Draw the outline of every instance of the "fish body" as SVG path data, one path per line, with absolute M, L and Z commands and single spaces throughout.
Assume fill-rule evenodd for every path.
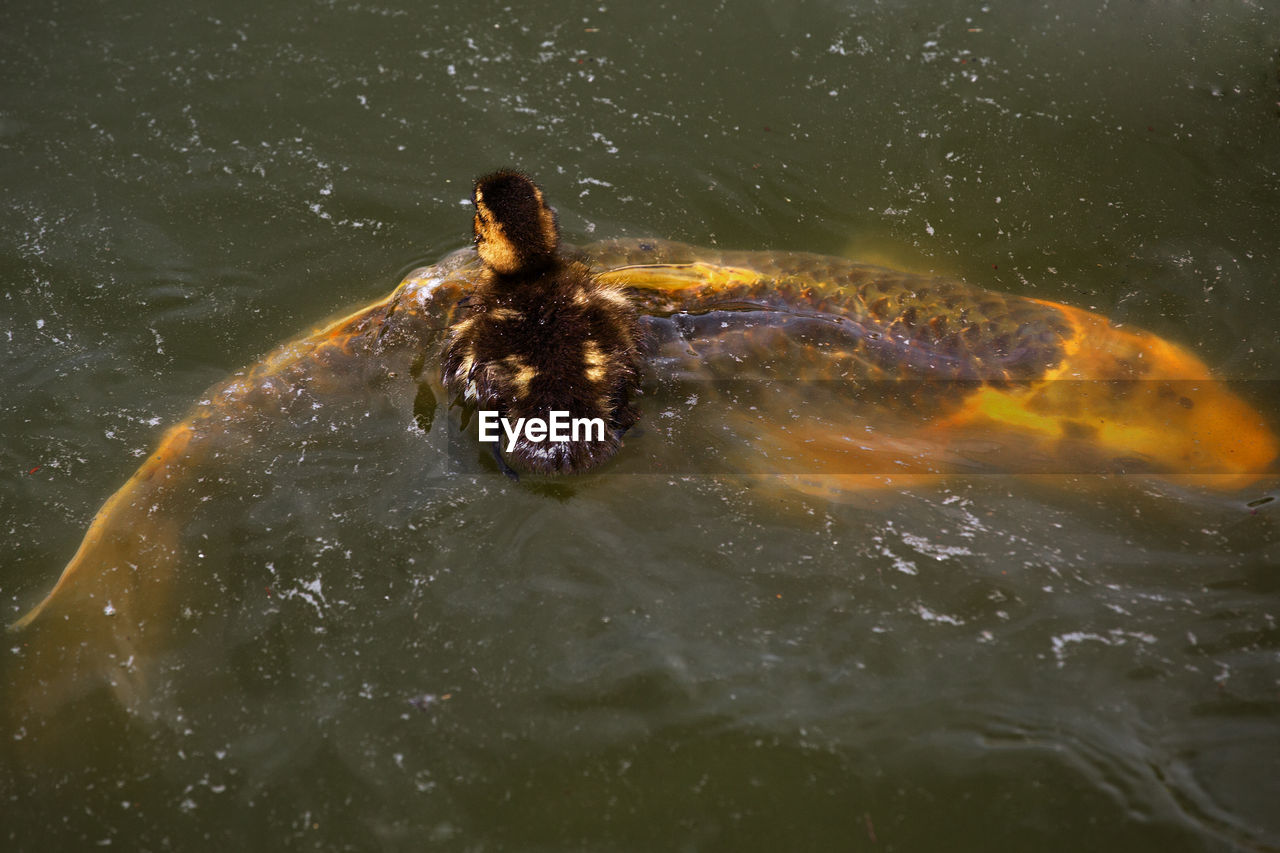
M 1117 326 L 1098 314 L 1040 299 L 994 292 L 957 281 L 805 253 L 723 252 L 656 240 L 626 240 L 564 250 L 612 287 L 625 288 L 651 340 L 644 365 L 646 394 L 690 383 L 717 407 L 724 429 L 743 437 L 725 475 L 755 477 L 809 494 L 837 498 L 859 490 L 907 485 L 970 473 L 1055 474 L 1141 473 L 1218 490 L 1237 490 L 1273 472 L 1278 440 L 1267 421 L 1185 348 L 1138 329 Z M 204 460 L 235 458 L 251 425 L 286 431 L 306 414 L 299 401 L 337 398 L 356 403 L 388 383 L 414 384 L 427 421 L 444 404 L 440 350 L 485 272 L 474 251 L 462 250 L 412 273 L 388 296 L 299 338 L 210 390 L 182 421 L 165 432 L 156 450 L 102 507 L 50 593 L 12 628 L 45 628 L 45 667 L 84 668 L 107 657 L 106 675 L 127 705 L 146 693 L 143 669 L 119 663 L 146 660 L 164 640 L 172 579 L 181 569 L 178 543 Z M 600 468 L 626 464 L 629 450 L 644 452 L 640 440 Z

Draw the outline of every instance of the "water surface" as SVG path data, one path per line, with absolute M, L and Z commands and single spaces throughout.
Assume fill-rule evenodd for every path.
M 1225 495 L 1125 479 L 980 477 L 841 503 L 764 492 L 730 480 L 616 469 L 545 489 L 507 482 L 477 453 L 444 477 L 406 398 L 389 395 L 374 409 L 333 412 L 291 434 L 264 428 L 255 444 L 209 467 L 183 542 L 185 571 L 169 618 L 182 630 L 145 712 L 126 713 L 107 688 L 4 718 L 0 835 L 12 849 L 549 849 L 1227 850 L 1280 848 L 1280 635 L 1274 481 Z M 1096 310 L 1190 346 L 1258 407 L 1275 414 L 1280 314 L 1280 19 L 1249 2 L 1052 4 L 766 2 L 727 3 L 211 3 L 191 5 L 9 4 L 1 54 L 0 155 L 7 201 L 0 213 L 1 516 L 7 543 L 0 565 L 0 607 L 9 622 L 46 593 L 98 506 L 207 387 L 301 331 L 390 290 L 407 269 L 466 244 L 470 179 L 499 165 L 527 168 L 545 185 L 569 241 L 653 235 L 705 245 L 860 255 Z M 640 442 L 658 440 L 678 401 L 653 401 Z M 6 684 L 25 674 L 24 638 L 4 645 Z

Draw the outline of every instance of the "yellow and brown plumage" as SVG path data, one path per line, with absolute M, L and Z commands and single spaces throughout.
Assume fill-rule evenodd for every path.
M 566 412 L 569 418 L 600 419 L 606 426 L 603 438 L 596 436 L 568 441 L 534 441 L 521 434 L 507 457 L 518 468 L 537 473 L 581 472 L 606 460 L 617 451 L 622 433 L 639 418 L 629 400 L 641 373 L 640 333 L 636 312 L 623 288 L 599 281 L 584 264 L 560 255 L 557 223 L 538 186 L 520 172 L 502 171 L 478 179 L 473 196 L 475 243 L 485 271 L 462 316 L 451 329 L 444 346 L 442 373 L 446 390 L 478 410 L 490 410 L 513 422 L 525 417 L 548 420 L 553 412 Z

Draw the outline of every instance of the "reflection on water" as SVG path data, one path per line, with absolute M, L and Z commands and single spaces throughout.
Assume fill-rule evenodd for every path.
M 1274 808 L 1280 709 L 1277 704 L 1275 483 L 1224 493 L 1120 477 L 968 478 L 835 500 L 691 472 L 652 471 L 678 426 L 716 426 L 656 388 L 620 469 L 545 486 L 507 483 L 479 452 L 447 456 L 448 419 L 419 430 L 408 386 L 387 386 L 376 405 L 326 411 L 284 433 L 268 422 L 232 455 L 208 458 L 175 557 L 184 569 L 153 628 L 166 636 L 145 709 L 128 715 L 106 687 L 34 711 L 6 703 L 0 762 L 0 835 L 11 848 L 176 847 L 751 849 L 1275 849 L 1280 843 Z M 464 243 L 469 179 L 503 163 L 536 170 L 572 239 L 651 235 L 729 246 L 838 252 L 856 240 L 982 285 L 1094 309 L 1184 345 L 1229 379 L 1252 406 L 1274 413 L 1278 143 L 1275 11 L 1217 3 L 1010 10 L 951 4 L 652 5 L 418 10 L 388 4 L 145 6 L 127 20 L 85 4 L 12 10 L 0 134 L 9 204 L 0 214 L 0 266 L 5 288 L 0 506 L 8 543 L 0 574 L 7 623 L 46 592 L 97 508 L 200 393 L 296 331 L 390 289 L 400 271 Z M 24 682 L 49 625 L 5 644 L 3 683 Z M 98 651 L 59 641 L 68 659 Z
M 1272 537 L 1272 526 L 1230 501 L 1192 502 L 1113 485 L 1024 487 L 983 479 L 860 506 L 777 500 L 700 477 L 604 476 L 576 484 L 568 499 L 544 496 L 492 476 L 431 477 L 427 460 L 362 453 L 360 477 L 332 477 L 342 452 L 331 445 L 216 497 L 194 520 L 175 608 L 181 643 L 153 676 L 154 702 L 141 716 L 122 720 L 105 692 L 19 721 L 12 754 L 43 795 L 56 797 L 114 767 L 135 767 L 76 827 L 156 841 L 172 808 L 232 839 L 247 803 L 256 823 L 281 832 L 304 811 L 376 827 L 406 845 L 421 832 L 554 844 L 558 832 L 597 840 L 631 828 L 660 845 L 678 829 L 702 829 L 713 846 L 748 830 L 778 841 L 789 835 L 863 830 L 864 815 L 879 836 L 924 844 L 954 822 L 988 840 L 1018 846 L 1089 813 L 1102 839 L 1247 838 L 1276 831 L 1257 786 L 1232 771 L 1273 761 L 1265 734 L 1274 679 L 1271 621 L 1251 603 L 1269 590 L 1267 575 L 1235 568 L 1240 544 Z M 651 515 L 687 513 L 690 536 L 653 536 Z M 968 802 L 1015 810 L 1017 821 L 984 828 Z M 408 451 L 416 442 L 388 435 L 391 451 Z

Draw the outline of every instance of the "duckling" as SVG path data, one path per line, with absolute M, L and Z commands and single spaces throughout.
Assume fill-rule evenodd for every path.
M 558 411 L 573 419 L 598 419 L 605 427 L 564 441 L 534 440 L 528 431 L 494 445 L 494 454 L 507 476 L 517 477 L 501 456 L 503 446 L 517 468 L 544 474 L 580 472 L 606 461 L 619 449 L 622 434 L 639 419 L 639 412 L 628 402 L 640 379 L 642 337 L 636 311 L 623 289 L 598 280 L 585 265 L 560 254 L 558 221 L 538 185 L 521 172 L 502 170 L 477 179 L 473 194 L 475 243 L 483 268 L 481 280 L 469 299 L 465 313 L 447 334 L 442 359 L 443 382 L 449 395 L 482 412 L 495 411 L 510 424 L 522 418 L 548 420 Z

